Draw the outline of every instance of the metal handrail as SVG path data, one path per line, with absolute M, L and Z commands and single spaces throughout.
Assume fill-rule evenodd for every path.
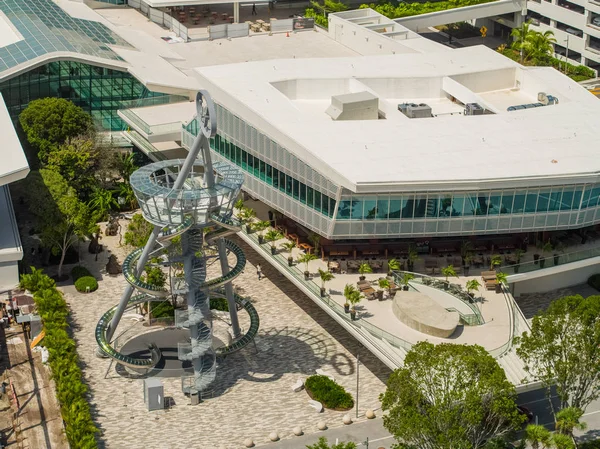
M 412 280 L 423 285 L 432 287 L 450 295 L 456 298 L 469 307 L 477 318 L 477 325 L 485 324 L 485 321 L 478 308 L 467 300 L 465 296 L 458 295 L 451 289 L 445 290 L 439 289 L 437 284 L 444 282 L 433 277 L 414 272 L 406 271 L 394 271 L 392 272 L 398 283 L 401 283 L 400 279 L 400 275 L 409 274 L 413 276 Z M 430 283 L 426 283 L 425 279 Z
M 537 270 L 570 263 L 577 261 L 596 257 L 600 257 L 600 247 L 596 247 L 567 253 L 557 253 L 558 259 L 558 264 L 549 265 L 548 261 L 554 262 L 554 255 L 547 257 L 538 259 L 538 261 L 532 261 L 524 263 L 520 263 L 511 265 L 505 265 L 500 267 L 500 271 L 508 273 L 510 269 L 515 269 L 515 266 L 518 266 L 516 273 L 529 272 Z M 544 267 L 542 268 L 539 263 L 540 259 L 546 261 Z

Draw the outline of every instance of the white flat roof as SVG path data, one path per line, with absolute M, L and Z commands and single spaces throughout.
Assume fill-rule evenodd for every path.
M 567 183 L 582 175 L 596 179 L 600 166 L 598 154 L 598 131 L 600 127 L 600 102 L 582 87 L 552 68 L 525 68 L 492 50 L 479 46 L 447 52 L 307 60 L 280 60 L 197 68 L 202 82 L 218 102 L 278 142 L 301 159 L 336 182 L 354 191 L 364 191 L 386 185 L 392 190 L 463 188 L 489 188 L 490 181 L 513 186 L 518 178 L 526 185 L 550 183 L 547 178 L 563 178 Z M 386 116 L 385 120 L 333 121 L 325 112 L 331 101 L 331 96 L 367 90 L 379 96 L 379 106 Z M 396 109 L 401 102 L 428 103 L 437 117 L 410 119 Z M 507 112 L 508 106 L 537 102 L 537 92 L 545 92 L 559 98 L 559 105 Z M 465 103 L 475 100 L 497 113 L 492 115 L 463 116 L 463 104 L 453 101 L 453 97 Z
M 10 117 L 3 98 L 0 93 L 0 128 L 2 131 L 2 144 L 0 147 L 0 155 L 2 162 L 0 165 L 0 186 L 13 182 L 26 177 L 29 172 L 29 168 L 28 163 Z

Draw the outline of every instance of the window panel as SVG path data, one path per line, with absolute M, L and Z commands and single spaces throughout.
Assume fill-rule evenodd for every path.
M 389 219 L 396 219 L 400 218 L 402 210 L 403 205 L 402 204 L 402 197 L 400 197 L 392 196 L 391 198 L 390 196 L 389 209 Z M 411 214 L 412 216 L 412 212 L 411 210 Z
M 472 194 L 468 193 L 466 193 L 464 199 L 464 216 L 470 216 L 475 215 L 477 197 Z
M 351 219 L 356 220 L 361 220 L 363 216 L 363 206 L 362 201 L 358 198 L 354 197 L 352 198 Z
M 377 219 L 381 220 L 385 220 L 388 219 L 388 215 L 389 211 L 388 209 L 389 203 L 389 198 L 386 194 L 386 196 L 379 196 L 377 202 Z
M 563 211 L 567 211 L 572 209 L 573 202 L 574 196 L 574 188 L 570 187 L 565 187 L 563 191 L 560 210 Z
M 337 218 L 340 219 L 344 220 L 346 219 L 350 219 L 351 211 L 351 200 L 349 199 L 342 199 L 339 205 L 337 214 Z
M 553 188 L 549 198 L 549 206 L 548 210 L 551 211 L 559 211 L 560 209 L 562 193 L 562 187 L 558 187 L 560 188 Z
M 508 214 L 512 213 L 512 210 L 514 198 L 514 193 L 511 191 L 504 191 L 502 197 L 500 212 L 502 214 Z
M 459 194 L 458 195 L 454 195 L 452 198 L 452 202 L 451 209 L 452 211 L 451 216 L 453 217 L 457 217 L 462 216 L 465 199 L 463 195 Z
M 426 206 L 427 206 L 427 202 L 426 198 L 422 197 L 417 197 L 415 201 L 414 216 L 416 218 L 420 218 L 425 216 Z
M 547 213 L 549 204 L 550 190 L 546 189 L 544 189 L 539 192 L 536 210 L 538 214 L 539 213 Z
M 372 197 L 367 197 L 364 201 L 363 207 L 364 211 L 364 218 L 368 220 L 372 220 L 376 218 L 377 212 L 377 199 Z
M 523 213 L 525 209 L 525 204 L 526 192 L 522 191 L 515 192 L 512 213 Z
M 438 217 L 447 217 L 451 216 L 452 212 L 452 196 L 449 194 L 440 195 L 439 200 L 438 213 Z
M 501 205 L 501 197 L 502 196 L 497 193 L 492 192 L 490 195 L 489 200 L 488 215 L 497 215 L 500 213 Z

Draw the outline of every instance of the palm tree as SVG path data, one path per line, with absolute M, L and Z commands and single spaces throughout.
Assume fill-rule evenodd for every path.
M 295 241 L 288 241 L 290 242 L 285 242 L 281 244 L 281 248 L 286 252 L 289 254 L 288 259 L 288 265 L 291 267 L 293 264 L 292 250 L 297 247 L 297 245 Z
M 441 272 L 445 277 L 445 281 L 446 289 L 449 283 L 449 277 L 454 277 L 458 278 L 458 275 L 456 271 L 453 266 L 454 265 L 449 265 L 446 267 L 442 268 Z
M 569 437 L 574 441 L 573 433 L 574 429 L 581 430 L 585 430 L 588 425 L 580 420 L 583 415 L 583 411 L 581 409 L 574 407 L 568 407 L 559 411 L 556 415 L 556 427 L 557 431 Z
M 531 424 L 526 427 L 526 441 L 531 444 L 532 449 L 542 449 L 551 443 L 552 437 L 551 433 L 544 426 L 535 424 Z
M 472 293 L 470 292 L 475 292 L 479 290 L 479 287 L 481 287 L 481 285 L 476 279 L 472 279 L 472 280 L 467 281 L 466 286 L 467 291 L 469 295 L 474 296 L 470 294 Z
M 378 280 L 379 286 L 380 288 L 389 290 L 388 291 L 388 294 L 391 298 L 391 285 L 389 281 L 387 279 L 383 278 Z
M 312 261 L 317 259 L 317 256 L 311 253 L 305 253 L 298 257 L 297 262 L 300 263 L 304 263 L 305 265 L 305 270 L 304 272 L 305 280 L 308 280 L 310 275 L 309 268 L 309 263 Z
M 350 313 L 351 313 L 351 317 L 354 321 L 356 314 L 356 309 L 355 311 L 356 304 L 358 304 L 363 298 L 363 297 L 360 291 L 356 290 L 355 290 L 351 292 L 351 294 L 347 297 L 347 301 L 351 304 L 351 308 Z
M 366 279 L 365 278 L 365 274 L 374 272 L 373 271 L 372 268 L 367 262 L 362 262 L 364 263 L 361 263 L 358 270 L 360 275 L 361 275 L 359 279 L 362 280 Z
M 535 31 L 530 29 L 532 21 L 530 20 L 524 23 L 523 23 L 521 27 L 512 29 L 511 36 L 515 38 L 511 46 L 513 49 L 521 51 L 522 50 L 525 52 L 526 43 L 528 39 Z
M 352 297 L 354 291 L 355 292 L 356 292 L 356 288 L 351 284 L 346 284 L 344 289 L 344 293 L 343 293 L 346 300 L 345 304 L 344 305 L 345 312 L 348 313 L 349 311 L 350 298 Z
M 116 167 L 119 174 L 124 181 L 124 182 L 129 183 L 130 176 L 138 169 L 134 162 L 134 157 L 133 153 L 122 153 L 117 156 L 117 160 Z
M 112 192 L 106 189 L 96 188 L 90 196 L 90 200 L 88 204 L 98 215 L 99 220 L 102 221 L 106 219 L 108 213 L 111 209 L 118 208 L 118 203 L 114 197 Z
M 542 33 L 535 31 L 529 36 L 526 42 L 526 47 L 529 57 L 534 60 L 542 60 L 548 57 L 554 50 L 553 44 L 557 42 L 553 32 L 548 30 Z
M 326 292 L 325 286 L 326 282 L 328 282 L 334 279 L 335 277 L 331 272 L 327 270 L 323 270 L 319 268 L 318 271 L 320 277 L 322 282 L 321 289 L 320 294 L 321 292 L 321 297 L 325 297 L 325 290 Z
M 270 222 L 268 221 L 259 221 L 252 224 L 252 228 L 254 231 L 258 231 L 258 239 L 260 244 L 262 244 L 264 239 L 263 233 L 266 229 L 270 227 Z
M 400 264 L 398 260 L 394 258 L 395 259 L 390 259 L 388 262 L 388 276 L 392 277 L 391 276 L 393 275 L 393 271 L 399 271 L 400 269 Z
M 122 198 L 129 209 L 135 209 L 137 206 L 137 200 L 133 190 L 130 183 L 123 182 L 119 184 L 118 197 Z
M 274 243 L 276 241 L 283 238 L 284 237 L 278 230 L 272 229 L 265 234 L 265 241 L 270 242 L 271 244 L 271 251 L 272 255 L 276 254 L 277 249 Z

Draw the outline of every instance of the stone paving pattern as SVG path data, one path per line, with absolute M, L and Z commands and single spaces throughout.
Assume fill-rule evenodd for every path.
M 534 315 L 539 311 L 544 310 L 549 306 L 551 302 L 562 297 L 575 295 L 579 295 L 586 297 L 600 294 L 599 292 L 587 284 L 581 284 L 547 292 L 522 294 L 515 299 L 527 320 L 530 322 Z
M 122 275 L 114 277 L 107 275 L 104 269 L 108 253 L 100 253 L 98 262 L 94 262 L 94 256 L 86 253 L 84 264 L 101 280 L 97 292 L 80 295 L 71 284 L 62 287 L 71 308 L 79 354 L 84 365 L 84 375 L 90 387 L 90 402 L 101 432 L 101 447 L 112 448 L 160 447 L 165 448 L 240 448 L 245 438 L 253 438 L 257 445 L 268 443 L 269 432 L 278 432 L 282 438 L 291 438 L 294 426 L 301 426 L 306 434 L 317 432 L 317 421 L 324 420 L 330 428 L 342 426 L 344 412 L 326 411 L 318 415 L 308 404 L 309 398 L 305 391 L 294 393 L 291 388 L 298 378 L 306 378 L 320 368 L 328 372 L 354 396 L 356 391 L 356 353 L 360 354 L 360 420 L 365 420 L 364 413 L 367 409 L 377 409 L 380 405 L 378 398 L 391 371 L 377 359 L 315 304 L 238 238 L 233 237 L 244 249 L 248 258 L 246 269 L 234 282 L 238 292 L 251 298 L 260 315 L 261 325 L 257 340 L 258 354 L 252 346 L 228 357 L 219 365 L 214 397 L 196 406 L 189 405 L 189 399 L 182 394 L 180 378 L 162 379 L 166 398 L 172 398 L 174 405 L 166 410 L 149 412 L 144 409 L 142 380 L 120 377 L 109 360 L 95 357 L 94 327 L 102 313 L 117 303 L 126 284 Z M 103 237 L 102 243 L 109 246 L 122 262 L 129 249 L 118 246 L 118 237 Z M 265 279 L 258 281 L 255 265 L 261 263 Z

